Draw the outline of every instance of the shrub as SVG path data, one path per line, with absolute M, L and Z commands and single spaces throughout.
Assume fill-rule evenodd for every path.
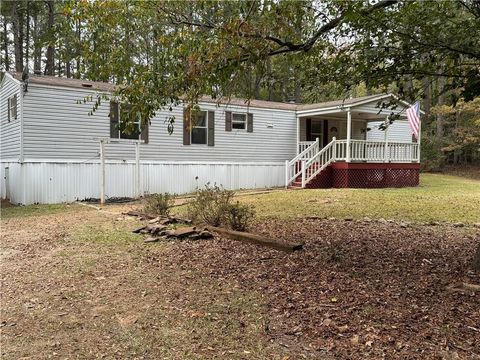
M 230 204 L 226 215 L 226 219 L 229 225 L 233 230 L 242 231 L 246 231 L 251 221 L 255 216 L 255 211 L 253 207 L 245 204 L 240 204 L 238 201 L 234 204 Z
M 433 137 L 424 136 L 422 139 L 421 148 L 421 158 L 422 170 L 427 171 L 439 171 L 443 166 L 445 162 L 445 157 L 443 153 L 438 150 L 438 145 Z
M 159 193 L 157 194 L 152 194 L 145 198 L 144 203 L 144 212 L 149 214 L 156 215 L 169 215 L 169 208 L 173 205 L 175 196 L 168 193 Z
M 204 222 L 213 226 L 218 226 L 225 223 L 231 200 L 234 194 L 234 192 L 225 189 L 216 185 L 212 186 L 208 183 L 204 189 L 199 189 L 193 202 L 189 204 L 188 211 L 188 216 L 195 222 Z

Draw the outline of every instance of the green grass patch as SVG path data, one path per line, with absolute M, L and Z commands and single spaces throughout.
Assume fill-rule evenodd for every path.
M 420 222 L 424 221 L 457 222 L 474 223 L 480 221 L 480 181 L 453 176 L 438 174 L 421 174 L 421 186 L 410 188 L 364 189 L 319 189 L 275 192 L 253 196 L 238 197 L 240 201 L 255 206 L 258 218 L 269 217 L 287 219 L 310 215 L 341 218 L 351 216 L 358 219 L 365 217 L 376 219 L 380 218 Z
M 18 206 L 14 206 L 2 207 L 1 209 L 0 218 L 5 219 L 19 217 L 39 216 L 74 211 L 84 211 L 89 209 L 76 204 L 54 204 L 52 205 L 38 205 Z
M 81 243 L 86 244 L 91 243 L 101 245 L 126 245 L 138 241 L 145 236 L 133 233 L 131 232 L 137 225 L 132 222 L 118 224 L 110 222 L 99 224 L 88 224 L 86 225 L 78 231 L 75 232 L 66 240 L 71 243 Z

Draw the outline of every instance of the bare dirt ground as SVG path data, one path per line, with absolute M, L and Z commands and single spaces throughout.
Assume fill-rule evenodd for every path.
M 401 226 L 389 223 L 298 219 L 294 221 L 263 220 L 255 224 L 254 232 L 285 239 L 307 241 L 303 251 L 288 254 L 217 237 L 204 241 L 175 241 L 144 244 L 141 236 L 130 233 L 138 221 L 118 214 L 129 206 L 107 206 L 107 212 L 99 212 L 90 208 L 73 205 L 60 212 L 6 218 L 1 221 L 1 313 L 2 359 L 94 358 L 177 359 L 389 359 L 480 359 L 480 293 L 468 290 L 453 292 L 448 290 L 449 285 L 459 282 L 480 284 L 480 276 L 470 271 L 468 265 L 476 245 L 480 239 L 480 229 L 472 227 L 434 226 Z

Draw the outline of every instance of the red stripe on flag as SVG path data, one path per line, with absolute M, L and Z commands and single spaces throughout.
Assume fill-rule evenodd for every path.
M 406 114 L 407 112 L 407 117 L 411 128 L 416 138 L 418 138 L 419 128 L 419 121 L 420 121 L 418 116 L 417 114 L 416 107 L 415 105 L 407 109 Z

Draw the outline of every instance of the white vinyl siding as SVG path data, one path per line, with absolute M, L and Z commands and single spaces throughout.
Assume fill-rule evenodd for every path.
M 284 161 L 295 156 L 296 137 L 295 112 L 291 111 L 237 106 L 219 107 L 210 103 L 200 103 L 202 111 L 215 111 L 215 146 L 208 147 L 184 146 L 181 122 L 183 115 L 183 106 L 177 106 L 171 111 L 159 111 L 152 121 L 149 131 L 149 143 L 141 145 L 140 154 L 142 160 L 167 161 L 204 161 L 217 162 L 234 160 L 240 162 L 263 161 Z M 77 104 L 77 100 L 95 92 L 86 90 L 50 87 L 30 84 L 29 90 L 24 99 L 24 129 L 25 157 L 32 159 L 81 159 L 98 158 L 99 142 L 93 138 L 110 137 L 109 102 L 105 100 L 93 116 L 87 116 L 93 103 Z M 252 112 L 254 116 L 255 129 L 253 133 L 241 132 L 226 132 L 224 128 L 225 110 L 242 113 Z M 106 160 L 130 160 L 135 158 L 134 144 L 107 144 L 106 149 Z M 168 135 L 166 119 L 174 114 L 176 120 L 173 135 Z M 273 127 L 266 126 L 273 123 Z
M 412 140 L 412 133 L 407 120 L 395 120 L 393 124 L 389 126 L 388 133 L 388 141 L 411 142 Z M 379 140 L 384 141 L 385 137 L 385 131 L 378 128 L 382 121 L 376 122 L 369 122 L 368 127 L 372 129 L 367 132 L 367 140 Z
M 361 121 L 352 121 L 352 139 L 359 140 L 365 140 L 366 138 L 366 133 L 365 135 L 366 129 L 366 123 L 367 122 L 359 120 Z
M 21 100 L 21 88 L 20 84 L 9 76 L 6 74 L 0 91 L 0 99 L 1 103 L 0 105 L 1 135 L 1 141 L 0 154 L 2 159 L 13 159 L 18 160 L 21 152 L 21 109 L 22 105 Z M 8 100 L 16 95 L 17 97 L 17 120 L 12 119 L 8 122 Z

